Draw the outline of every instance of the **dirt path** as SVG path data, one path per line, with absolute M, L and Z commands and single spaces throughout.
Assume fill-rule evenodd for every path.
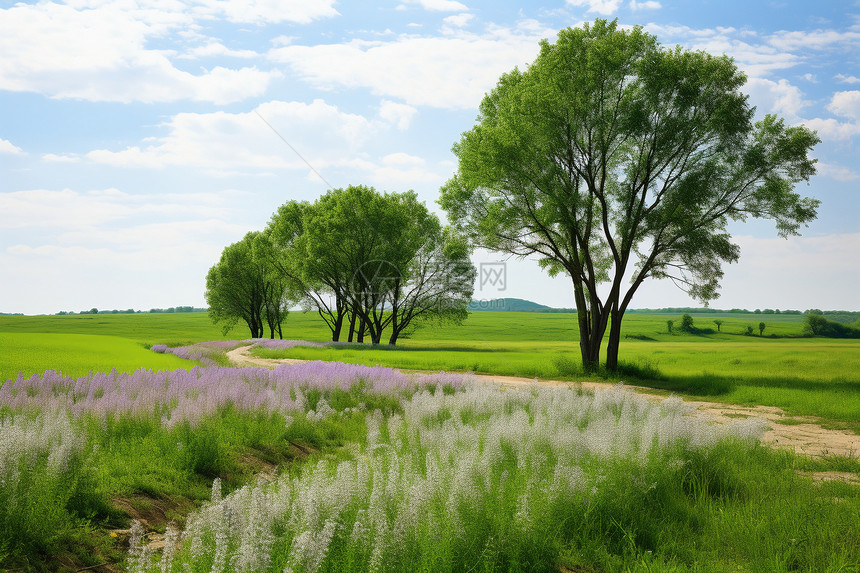
M 780 408 L 767 406 L 746 406 L 687 400 L 698 407 L 694 414 L 715 423 L 726 423 L 739 418 L 757 418 L 767 421 L 769 429 L 763 436 L 762 441 L 775 447 L 785 448 L 800 454 L 811 456 L 838 456 L 855 457 L 860 456 L 860 436 L 848 431 L 823 428 L 817 418 L 790 416 Z M 260 366 L 272 368 L 280 364 L 299 363 L 305 361 L 296 359 L 267 359 L 250 356 L 251 346 L 242 346 L 226 353 L 231 362 L 238 366 Z M 472 375 L 479 381 L 515 386 L 534 384 L 535 379 L 508 376 L 488 375 Z M 607 388 L 613 385 L 609 383 L 589 382 L 576 383 L 554 380 L 539 380 L 540 385 L 561 386 L 577 385 L 587 389 Z M 645 398 L 662 401 L 662 396 L 644 393 Z M 634 386 L 626 386 L 638 392 L 647 389 Z M 856 475 L 848 474 L 852 479 L 856 480 Z

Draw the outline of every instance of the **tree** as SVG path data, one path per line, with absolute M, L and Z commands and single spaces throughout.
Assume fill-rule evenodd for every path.
M 763 331 L 765 330 L 766 326 L 767 325 L 763 322 L 760 322 L 758 326 L 760 332 L 760 336 L 763 336 Z
M 274 271 L 271 241 L 266 233 L 253 232 L 245 235 L 242 240 L 226 247 L 222 252 L 219 262 L 207 272 L 205 297 L 209 306 L 209 314 L 214 324 L 222 323 L 225 334 L 241 320 L 248 326 L 252 338 L 262 338 L 264 334 L 264 320 L 269 325 L 271 339 L 277 333 L 282 337 L 281 326 L 292 298 L 290 284 Z
M 281 206 L 273 216 L 267 228 L 278 251 L 274 261 L 279 273 L 291 279 L 305 306 L 315 308 L 332 332 L 332 341 L 338 342 L 347 312 L 347 289 L 352 271 L 345 269 L 339 256 L 341 252 L 339 242 L 341 237 L 316 226 L 311 243 L 305 231 L 306 221 L 313 221 L 320 209 L 326 209 L 327 205 L 311 204 L 306 202 L 290 201 Z
M 692 333 L 694 330 L 694 325 L 693 327 L 694 320 L 692 316 L 688 314 L 683 314 L 681 321 L 681 330 L 685 332 Z
M 275 243 L 282 251 L 280 262 L 281 271 L 295 278 L 310 306 L 314 306 L 330 327 L 333 341 L 339 340 L 343 326 L 349 324 L 348 340 L 364 341 L 365 333 L 375 345 L 381 342 L 384 330 L 391 328 L 389 344 L 395 344 L 400 335 L 419 321 L 432 319 L 456 322 L 464 319 L 474 283 L 474 268 L 468 258 L 468 243 L 451 231 L 444 232 L 437 217 L 431 214 L 415 193 L 380 193 L 367 186 L 350 186 L 344 189 L 333 189 L 312 204 L 291 202 L 280 207 L 269 226 Z
M 722 325 L 724 321 L 720 319 L 714 319 L 713 321 L 717 327 L 718 331 L 719 333 L 721 329 L 721 325 Z
M 672 320 L 667 320 L 667 332 L 671 334 L 673 331 L 674 321 Z
M 461 324 L 469 314 L 467 308 L 472 296 L 476 271 L 468 257 L 470 250 L 466 241 L 457 235 L 449 228 L 440 233 L 438 226 L 410 261 L 406 271 L 391 292 L 390 305 L 392 331 L 388 343 L 394 345 L 400 335 L 408 329 L 417 319 L 454 324 Z M 439 222 L 433 215 L 432 220 Z
M 727 230 L 728 222 L 749 217 L 774 219 L 779 236 L 796 235 L 802 225 L 815 218 L 818 202 L 793 193 L 793 186 L 814 174 L 814 160 L 808 154 L 819 138 L 805 127 L 789 127 L 773 115 L 753 124 L 754 110 L 741 90 L 746 78 L 728 57 L 664 48 L 639 27 L 621 31 L 614 22 L 598 21 L 582 28 L 561 30 L 556 43 L 542 42 L 539 56 L 524 72 L 516 69 L 502 76 L 495 89 L 483 99 L 477 124 L 452 148 L 460 163 L 456 175 L 443 186 L 440 202 L 452 221 L 479 246 L 520 256 L 536 255 L 550 275 L 564 273 L 571 278 L 578 319 L 582 360 L 586 370 L 599 365 L 601 343 L 609 326 L 606 367 L 616 370 L 622 318 L 638 288 L 649 278 L 670 278 L 694 298 L 706 302 L 716 297 L 723 263 L 737 261 L 740 252 Z

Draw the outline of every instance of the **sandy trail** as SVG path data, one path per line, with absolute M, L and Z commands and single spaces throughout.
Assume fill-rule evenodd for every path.
M 739 418 L 758 418 L 767 422 L 769 429 L 762 438 L 762 442 L 772 446 L 791 450 L 799 454 L 818 457 L 831 456 L 860 457 L 860 436 L 849 431 L 823 428 L 820 424 L 821 420 L 811 417 L 790 416 L 780 408 L 767 406 L 747 406 L 710 402 L 686 400 L 698 407 L 694 414 L 713 423 L 726 423 Z M 572 382 L 553 380 L 539 380 L 528 378 L 492 375 L 472 375 L 476 380 L 513 386 L 528 385 L 536 383 L 552 386 L 577 386 L 587 389 L 608 388 L 614 384 L 594 382 Z M 300 363 L 305 361 L 296 359 L 267 359 L 250 356 L 252 344 L 229 351 L 227 355 L 231 362 L 238 366 L 260 366 L 272 368 L 280 364 Z M 665 397 L 649 393 L 643 393 L 646 398 L 661 401 Z M 857 475 L 849 474 L 839 479 L 857 480 Z M 645 388 L 633 386 L 625 387 L 642 392 Z M 780 423 L 791 420 L 790 424 Z

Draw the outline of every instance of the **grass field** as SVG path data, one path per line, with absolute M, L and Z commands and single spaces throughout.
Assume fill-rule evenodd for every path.
M 91 372 L 109 372 L 113 367 L 122 372 L 130 372 L 142 367 L 158 370 L 170 370 L 188 367 L 188 361 L 169 355 L 153 353 L 140 343 L 126 338 L 93 334 L 17 333 L 0 332 L 0 347 L 2 351 L 0 362 L 0 380 L 18 377 L 19 371 L 25 378 L 35 374 L 41 375 L 45 370 L 54 369 L 70 376 L 83 376 Z
M 625 364 L 619 379 L 689 395 L 730 402 L 755 403 L 785 407 L 795 414 L 820 416 L 860 426 L 860 341 L 801 338 L 803 317 L 796 315 L 742 315 L 727 313 L 695 314 L 694 327 L 715 329 L 714 319 L 723 320 L 719 333 L 696 335 L 679 333 L 680 314 L 628 314 L 623 322 L 620 360 Z M 298 347 L 287 350 L 256 350 L 262 356 L 326 360 L 424 370 L 466 371 L 545 378 L 580 379 L 585 376 L 578 367 L 578 336 L 574 314 L 473 312 L 461 327 L 428 325 L 400 341 L 397 348 L 345 345 L 322 348 Z M 145 350 L 154 343 L 175 346 L 210 340 L 242 339 L 247 334 L 239 327 L 225 335 L 202 313 L 79 316 L 0 316 L 0 337 L 5 351 L 0 356 L 0 379 L 14 378 L 20 370 L 26 376 L 53 368 L 74 376 L 112 369 L 127 373 L 141 367 L 160 369 L 188 366 L 189 362 Z M 326 342 L 331 333 L 315 313 L 292 312 L 284 325 L 284 338 Z M 758 334 L 758 321 L 766 322 L 765 337 L 741 335 L 751 325 Z M 667 332 L 666 320 L 673 320 L 676 326 L 673 335 Z
M 797 470 L 860 472 L 856 458 L 808 459 L 758 446 L 730 433 L 718 440 L 712 427 L 689 427 L 676 400 L 657 410 L 646 400 L 611 393 L 594 397 L 574 391 L 519 391 L 460 386 L 444 376 L 423 391 L 400 373 L 313 362 L 282 370 L 188 369 L 197 363 L 147 349 L 156 343 L 174 346 L 247 337 L 241 328 L 224 336 L 202 313 L 77 316 L 0 316 L 0 382 L 0 426 L 0 570 L 75 571 L 108 563 L 113 571 L 339 571 L 352 570 L 609 571 L 860 571 L 860 486 L 841 483 L 815 484 Z M 680 315 L 630 314 L 623 327 L 621 380 L 717 401 L 768 403 L 860 431 L 860 341 L 801 338 L 802 316 L 694 315 L 697 328 L 714 328 L 713 319 L 724 320 L 720 334 L 668 334 L 666 320 L 680 324 Z M 345 345 L 255 351 L 263 354 L 428 370 L 455 370 L 582 380 L 574 315 L 475 312 L 462 327 L 427 327 L 402 340 L 397 348 Z M 330 333 L 315 314 L 292 313 L 285 324 L 284 338 L 326 342 Z M 149 551 L 142 534 L 165 534 L 168 550 Z M 26 375 L 56 370 L 77 379 L 51 374 L 14 383 L 19 371 Z M 767 323 L 764 337 L 740 334 L 761 320 Z M 148 528 L 128 531 L 132 518 L 147 520 Z

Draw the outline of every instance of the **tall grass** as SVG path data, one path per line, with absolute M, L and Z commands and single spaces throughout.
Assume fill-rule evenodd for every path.
M 756 461 L 754 440 L 761 428 L 749 422 L 719 429 L 685 416 L 689 408 L 676 398 L 655 404 L 624 390 L 599 391 L 592 396 L 567 389 L 506 389 L 474 385 L 456 393 L 422 391 L 403 401 L 403 414 L 368 413 L 366 441 L 356 446 L 354 460 L 320 462 L 282 477 L 272 485 L 247 486 L 225 497 L 215 482 L 211 502 L 189 520 L 179 553 L 170 555 L 173 571 L 557 571 L 560 565 L 580 570 L 620 570 L 641 564 L 675 570 L 692 568 L 736 570 L 736 566 L 767 564 L 775 571 L 797 565 L 797 524 L 784 531 L 766 533 L 753 548 L 736 547 L 727 555 L 718 552 L 725 540 L 708 540 L 709 527 L 724 528 L 718 506 L 735 512 L 729 527 L 754 528 L 760 517 L 740 514 L 760 503 L 758 485 L 745 483 L 750 462 L 762 476 L 774 467 Z M 829 555 L 818 545 L 853 534 L 832 532 L 799 543 L 816 545 L 800 559 L 805 570 L 848 562 L 860 555 L 857 546 L 834 547 Z M 857 495 L 834 513 L 851 520 L 851 531 L 860 531 L 851 511 L 859 505 Z M 134 547 L 136 571 L 156 571 L 160 566 L 147 564 Z
M 74 527 L 74 514 L 84 518 L 88 509 L 87 489 L 89 475 L 84 463 L 86 438 L 75 429 L 66 413 L 51 413 L 34 419 L 26 416 L 0 418 L 0 517 L 0 563 L 4 554 L 46 553 L 56 545 L 56 541 Z

